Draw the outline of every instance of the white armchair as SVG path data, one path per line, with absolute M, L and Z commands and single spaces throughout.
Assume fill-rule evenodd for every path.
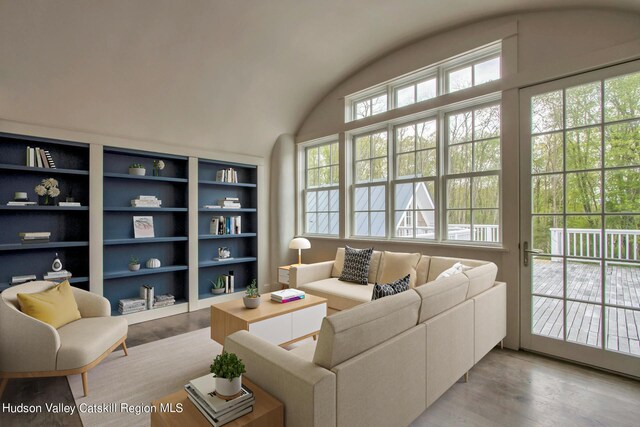
M 99 363 L 121 344 L 125 355 L 127 351 L 125 341 L 127 336 L 128 326 L 126 319 L 111 316 L 110 302 L 99 295 L 73 287 L 72 290 L 82 318 L 56 329 L 49 325 L 20 312 L 17 293 L 33 293 L 45 290 L 56 284 L 46 281 L 37 281 L 12 287 L 0 293 L 0 398 L 9 379 L 15 378 L 63 376 L 81 374 L 82 378 L 84 394 L 88 396 L 88 385 L 87 372 Z

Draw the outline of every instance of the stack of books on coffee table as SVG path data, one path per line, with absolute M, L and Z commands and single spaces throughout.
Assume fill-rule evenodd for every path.
M 299 300 L 305 298 L 305 292 L 297 289 L 287 289 L 271 293 L 271 300 L 278 303 L 285 303 Z
M 215 380 L 212 373 L 204 376 L 190 381 L 185 387 L 188 397 L 194 405 L 205 417 L 213 426 L 218 427 L 228 423 L 240 417 L 253 411 L 253 406 L 255 399 L 252 391 L 243 384 L 239 395 L 231 399 L 222 398 L 217 395 L 215 391 Z

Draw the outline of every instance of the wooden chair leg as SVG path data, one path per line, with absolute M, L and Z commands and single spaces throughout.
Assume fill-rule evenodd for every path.
M 317 339 L 317 335 L 313 335 L 313 337 L 312 337 L 315 342 Z
M 83 388 L 84 396 L 87 397 L 88 395 L 88 378 L 87 371 L 81 373 Z
M 7 378 L 2 378 L 0 382 L 0 400 L 2 397 L 3 393 L 5 389 L 9 379 Z
M 468 383 L 469 379 L 469 371 L 467 371 L 464 376 L 464 379 L 465 383 Z
M 128 356 L 128 353 L 125 341 L 123 341 L 122 344 L 122 348 L 125 355 L 126 356 Z

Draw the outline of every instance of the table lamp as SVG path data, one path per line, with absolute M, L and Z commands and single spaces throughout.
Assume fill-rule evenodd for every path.
M 311 246 L 309 241 L 308 239 L 299 237 L 300 238 L 295 238 L 290 241 L 289 248 L 292 249 L 297 249 L 298 251 L 298 264 L 296 265 L 302 265 L 301 258 L 301 250 L 304 249 L 309 249 Z

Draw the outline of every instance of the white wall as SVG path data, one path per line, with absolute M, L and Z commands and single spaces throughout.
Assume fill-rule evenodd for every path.
M 350 94 L 498 39 L 503 39 L 503 58 L 505 77 L 495 87 L 502 91 L 503 217 L 503 250 L 430 244 L 378 242 L 317 238 L 312 239 L 312 249 L 305 252 L 306 262 L 333 259 L 336 248 L 348 242 L 357 247 L 373 246 L 379 250 L 402 251 L 415 251 L 427 254 L 484 259 L 497 263 L 499 270 L 498 279 L 508 282 L 508 333 L 506 345 L 518 349 L 520 324 L 519 309 L 519 180 L 518 157 L 519 133 L 519 88 L 552 79 L 640 57 L 640 15 L 633 11 L 593 10 L 568 10 L 535 12 L 501 17 L 467 25 L 424 39 L 388 54 L 359 71 L 330 91 L 305 120 L 296 135 L 297 143 L 333 134 L 343 134 L 357 125 L 344 123 L 344 97 Z M 382 119 L 398 117 L 401 113 L 392 111 L 373 118 L 370 122 Z M 414 112 L 411 107 L 403 112 Z

